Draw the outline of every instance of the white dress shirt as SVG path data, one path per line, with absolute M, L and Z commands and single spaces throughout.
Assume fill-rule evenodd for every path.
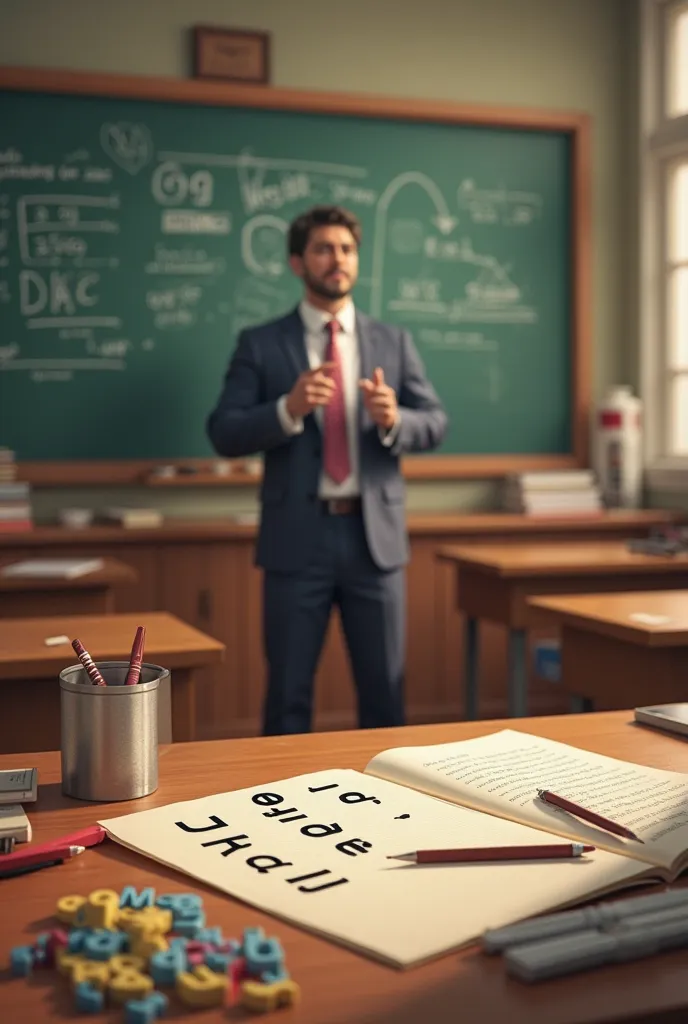
M 356 328 L 354 304 L 350 301 L 338 311 L 335 317 L 340 325 L 337 340 L 341 360 L 349 455 L 351 471 L 348 477 L 340 483 L 336 483 L 322 470 L 320 478 L 318 493 L 322 500 L 360 496 L 359 455 L 359 441 L 360 355 Z M 325 325 L 333 318 L 332 314 L 319 310 L 303 299 L 299 306 L 299 312 L 305 328 L 305 343 L 309 366 L 313 370 L 323 363 L 329 338 Z M 292 418 L 286 408 L 287 395 L 278 400 L 277 411 L 281 426 L 287 435 L 296 435 L 304 430 L 303 418 Z M 393 427 L 391 431 L 380 430 L 381 442 L 386 446 L 391 446 L 398 431 Z M 323 416 L 322 407 L 317 407 L 313 412 L 322 430 Z

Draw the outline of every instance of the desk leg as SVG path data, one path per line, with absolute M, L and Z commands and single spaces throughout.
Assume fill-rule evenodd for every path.
M 594 704 L 592 700 L 588 698 L 575 695 L 570 696 L 570 713 L 589 713 L 594 711 Z
M 468 616 L 465 618 L 464 637 L 464 677 L 465 699 L 465 720 L 476 720 L 478 712 L 478 620 Z
M 172 728 L 172 742 L 179 742 L 193 741 L 197 738 L 196 723 L 195 692 L 195 682 L 193 669 L 174 669 L 171 674 Z
M 522 629 L 510 629 L 508 639 L 508 711 L 509 717 L 525 717 L 527 713 L 528 680 L 527 661 L 527 631 Z

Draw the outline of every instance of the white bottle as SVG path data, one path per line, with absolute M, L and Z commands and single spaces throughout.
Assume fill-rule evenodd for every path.
M 625 386 L 617 386 L 610 389 L 598 407 L 596 416 L 593 459 L 603 499 L 608 508 L 639 508 L 642 501 L 642 401 L 633 395 L 630 388 Z

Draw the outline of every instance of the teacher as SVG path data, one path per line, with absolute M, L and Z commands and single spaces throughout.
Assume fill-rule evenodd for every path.
M 256 561 L 263 569 L 263 631 L 268 674 L 263 721 L 264 734 L 302 733 L 311 729 L 314 678 L 332 608 L 338 605 L 356 687 L 360 728 L 394 726 L 404 724 L 405 568 L 409 556 L 400 455 L 434 449 L 444 436 L 448 420 L 408 332 L 375 320 L 356 309 L 350 297 L 358 276 L 361 228 L 356 216 L 338 206 L 317 206 L 294 219 L 287 236 L 290 268 L 303 282 L 304 296 L 297 308 L 282 318 L 241 331 L 216 407 L 206 422 L 209 437 L 218 454 L 232 458 L 265 452 Z

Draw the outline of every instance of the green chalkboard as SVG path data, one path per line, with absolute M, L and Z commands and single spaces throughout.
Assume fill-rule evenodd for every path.
M 208 459 L 212 454 L 203 429 L 240 328 L 288 312 L 301 293 L 285 262 L 285 230 L 294 215 L 315 202 L 341 202 L 360 216 L 364 236 L 355 302 L 363 311 L 411 329 L 429 375 L 449 410 L 450 427 L 440 455 L 445 471 L 453 456 L 521 459 L 577 456 L 576 418 L 580 411 L 580 297 L 576 294 L 580 255 L 576 230 L 578 155 L 583 119 L 528 124 L 525 118 L 427 116 L 352 110 L 334 113 L 270 90 L 232 91 L 199 83 L 178 83 L 174 98 L 149 83 L 139 89 L 86 76 L 58 79 L 55 87 L 0 73 L 0 441 L 27 462 L 126 460 Z

